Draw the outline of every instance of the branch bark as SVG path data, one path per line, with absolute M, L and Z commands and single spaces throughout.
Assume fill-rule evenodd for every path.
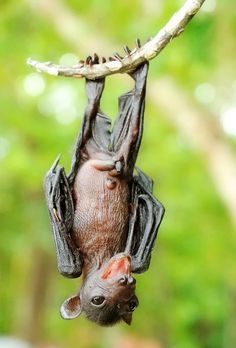
M 99 59 L 96 55 L 94 58 L 88 57 L 85 61 L 81 61 L 76 65 L 72 67 L 67 67 L 54 64 L 50 62 L 41 62 L 28 58 L 27 63 L 31 66 L 42 72 L 57 76 L 64 76 L 69 77 L 95 79 L 118 73 L 123 73 L 130 72 L 143 62 L 148 61 L 156 57 L 167 45 L 171 40 L 181 34 L 186 26 L 196 13 L 198 12 L 205 0 L 187 0 L 180 10 L 174 14 L 167 24 L 156 34 L 156 36 L 142 46 L 141 47 L 140 42 L 137 38 L 136 48 L 131 51 L 126 47 L 124 49 L 126 54 L 123 58 L 118 54 L 114 54 L 110 59 L 110 61 L 99 63 Z

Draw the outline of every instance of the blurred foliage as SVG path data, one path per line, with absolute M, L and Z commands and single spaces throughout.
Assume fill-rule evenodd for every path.
M 63 38 L 55 26 L 43 12 L 34 9 L 33 0 L 24 1 L 6 0 L 0 3 L 0 81 L 1 86 L 0 149 L 1 170 L 0 175 L 0 215 L 1 219 L 0 248 L 1 271 L 0 276 L 0 333 L 22 337 L 35 342 L 50 342 L 61 347 L 118 347 L 119 338 L 131 333 L 141 339 L 151 339 L 162 347 L 187 348 L 227 348 L 236 346 L 235 328 L 236 322 L 235 289 L 236 280 L 235 263 L 236 241 L 235 231 L 208 172 L 205 161 L 168 122 L 163 113 L 147 101 L 144 137 L 137 164 L 154 179 L 156 196 L 165 204 L 166 212 L 149 271 L 138 277 L 137 289 L 140 300 L 140 306 L 135 313 L 132 326 L 128 329 L 123 325 L 107 329 L 96 327 L 82 318 L 68 322 L 61 320 L 58 311 L 61 302 L 78 288 L 78 280 L 63 279 L 57 272 L 54 250 L 42 188 L 44 174 L 58 153 L 62 154 L 62 162 L 68 171 L 73 147 L 85 104 L 84 81 L 39 75 L 26 65 L 27 57 L 58 62 L 65 53 L 72 53 L 81 58 L 96 50 L 101 55 L 98 47 L 91 47 L 89 52 L 80 52 Z M 177 81 L 183 93 L 187 93 L 196 106 L 200 101 L 195 99 L 194 92 L 199 84 L 208 83 L 215 88 L 214 98 L 202 106 L 211 117 L 220 118 L 220 111 L 234 103 L 236 91 L 235 68 L 236 3 L 232 0 L 222 1 L 216 5 L 214 0 L 206 0 L 206 6 L 189 25 L 182 36 L 173 41 L 150 66 L 150 80 L 167 74 Z M 131 46 L 137 35 L 143 41 L 158 31 L 183 1 L 148 0 L 91 1 L 69 0 L 64 4 L 72 13 L 85 23 L 90 36 L 102 37 L 111 42 L 109 52 L 117 51 L 125 44 Z M 115 115 L 117 108 L 117 96 L 130 88 L 130 80 L 114 76 L 108 79 L 103 101 L 103 110 L 108 114 Z M 226 135 L 225 141 L 235 149 L 235 138 Z M 86 37 L 78 37 L 78 45 Z

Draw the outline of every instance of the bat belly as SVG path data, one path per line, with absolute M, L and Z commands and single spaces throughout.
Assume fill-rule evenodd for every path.
M 74 182 L 74 196 L 75 210 L 73 230 L 73 238 L 84 255 L 93 255 L 105 252 L 108 258 L 118 252 L 123 251 L 126 239 L 128 229 L 130 206 L 130 191 L 127 181 L 119 177 L 110 177 L 107 171 L 102 171 L 98 170 L 91 165 L 90 161 L 87 161 L 79 170 Z

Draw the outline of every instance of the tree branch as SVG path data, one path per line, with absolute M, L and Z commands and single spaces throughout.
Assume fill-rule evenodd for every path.
M 77 65 L 70 67 L 56 65 L 50 62 L 38 62 L 28 57 L 27 64 L 42 72 L 57 76 L 63 76 L 81 78 L 85 77 L 89 79 L 95 79 L 118 73 L 125 73 L 132 70 L 143 62 L 148 61 L 156 57 L 166 46 L 171 40 L 183 32 L 185 27 L 188 23 L 199 10 L 205 0 L 187 0 L 180 10 L 174 14 L 167 24 L 158 32 L 156 36 L 142 46 L 141 47 L 140 42 L 137 38 L 136 48 L 131 51 L 126 47 L 124 49 L 126 54 L 123 58 L 119 54 L 115 54 L 106 62 L 104 59 L 102 63 L 99 63 L 99 59 L 96 55 L 93 57 L 88 57 L 85 62 L 81 60 Z

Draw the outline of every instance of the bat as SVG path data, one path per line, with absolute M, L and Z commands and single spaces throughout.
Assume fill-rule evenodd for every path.
M 51 222 L 57 257 L 58 269 L 61 274 L 69 278 L 76 278 L 82 276 L 82 284 L 78 293 L 65 301 L 62 305 L 60 310 L 62 318 L 73 319 L 83 313 L 88 319 L 102 326 L 110 326 L 121 321 L 131 324 L 133 312 L 139 303 L 135 293 L 136 281 L 131 274 L 145 272 L 149 267 L 152 252 L 158 229 L 164 214 L 164 207 L 153 195 L 153 181 L 139 169 L 134 168 L 142 137 L 145 100 L 146 82 L 148 70 L 148 62 L 141 65 L 129 74 L 133 79 L 135 83 L 133 90 L 119 97 L 119 112 L 113 127 L 110 120 L 100 109 L 100 102 L 106 79 L 86 80 L 87 104 L 84 114 L 81 130 L 78 136 L 72 160 L 71 170 L 68 176 L 57 158 L 46 175 L 45 182 L 45 194 Z

